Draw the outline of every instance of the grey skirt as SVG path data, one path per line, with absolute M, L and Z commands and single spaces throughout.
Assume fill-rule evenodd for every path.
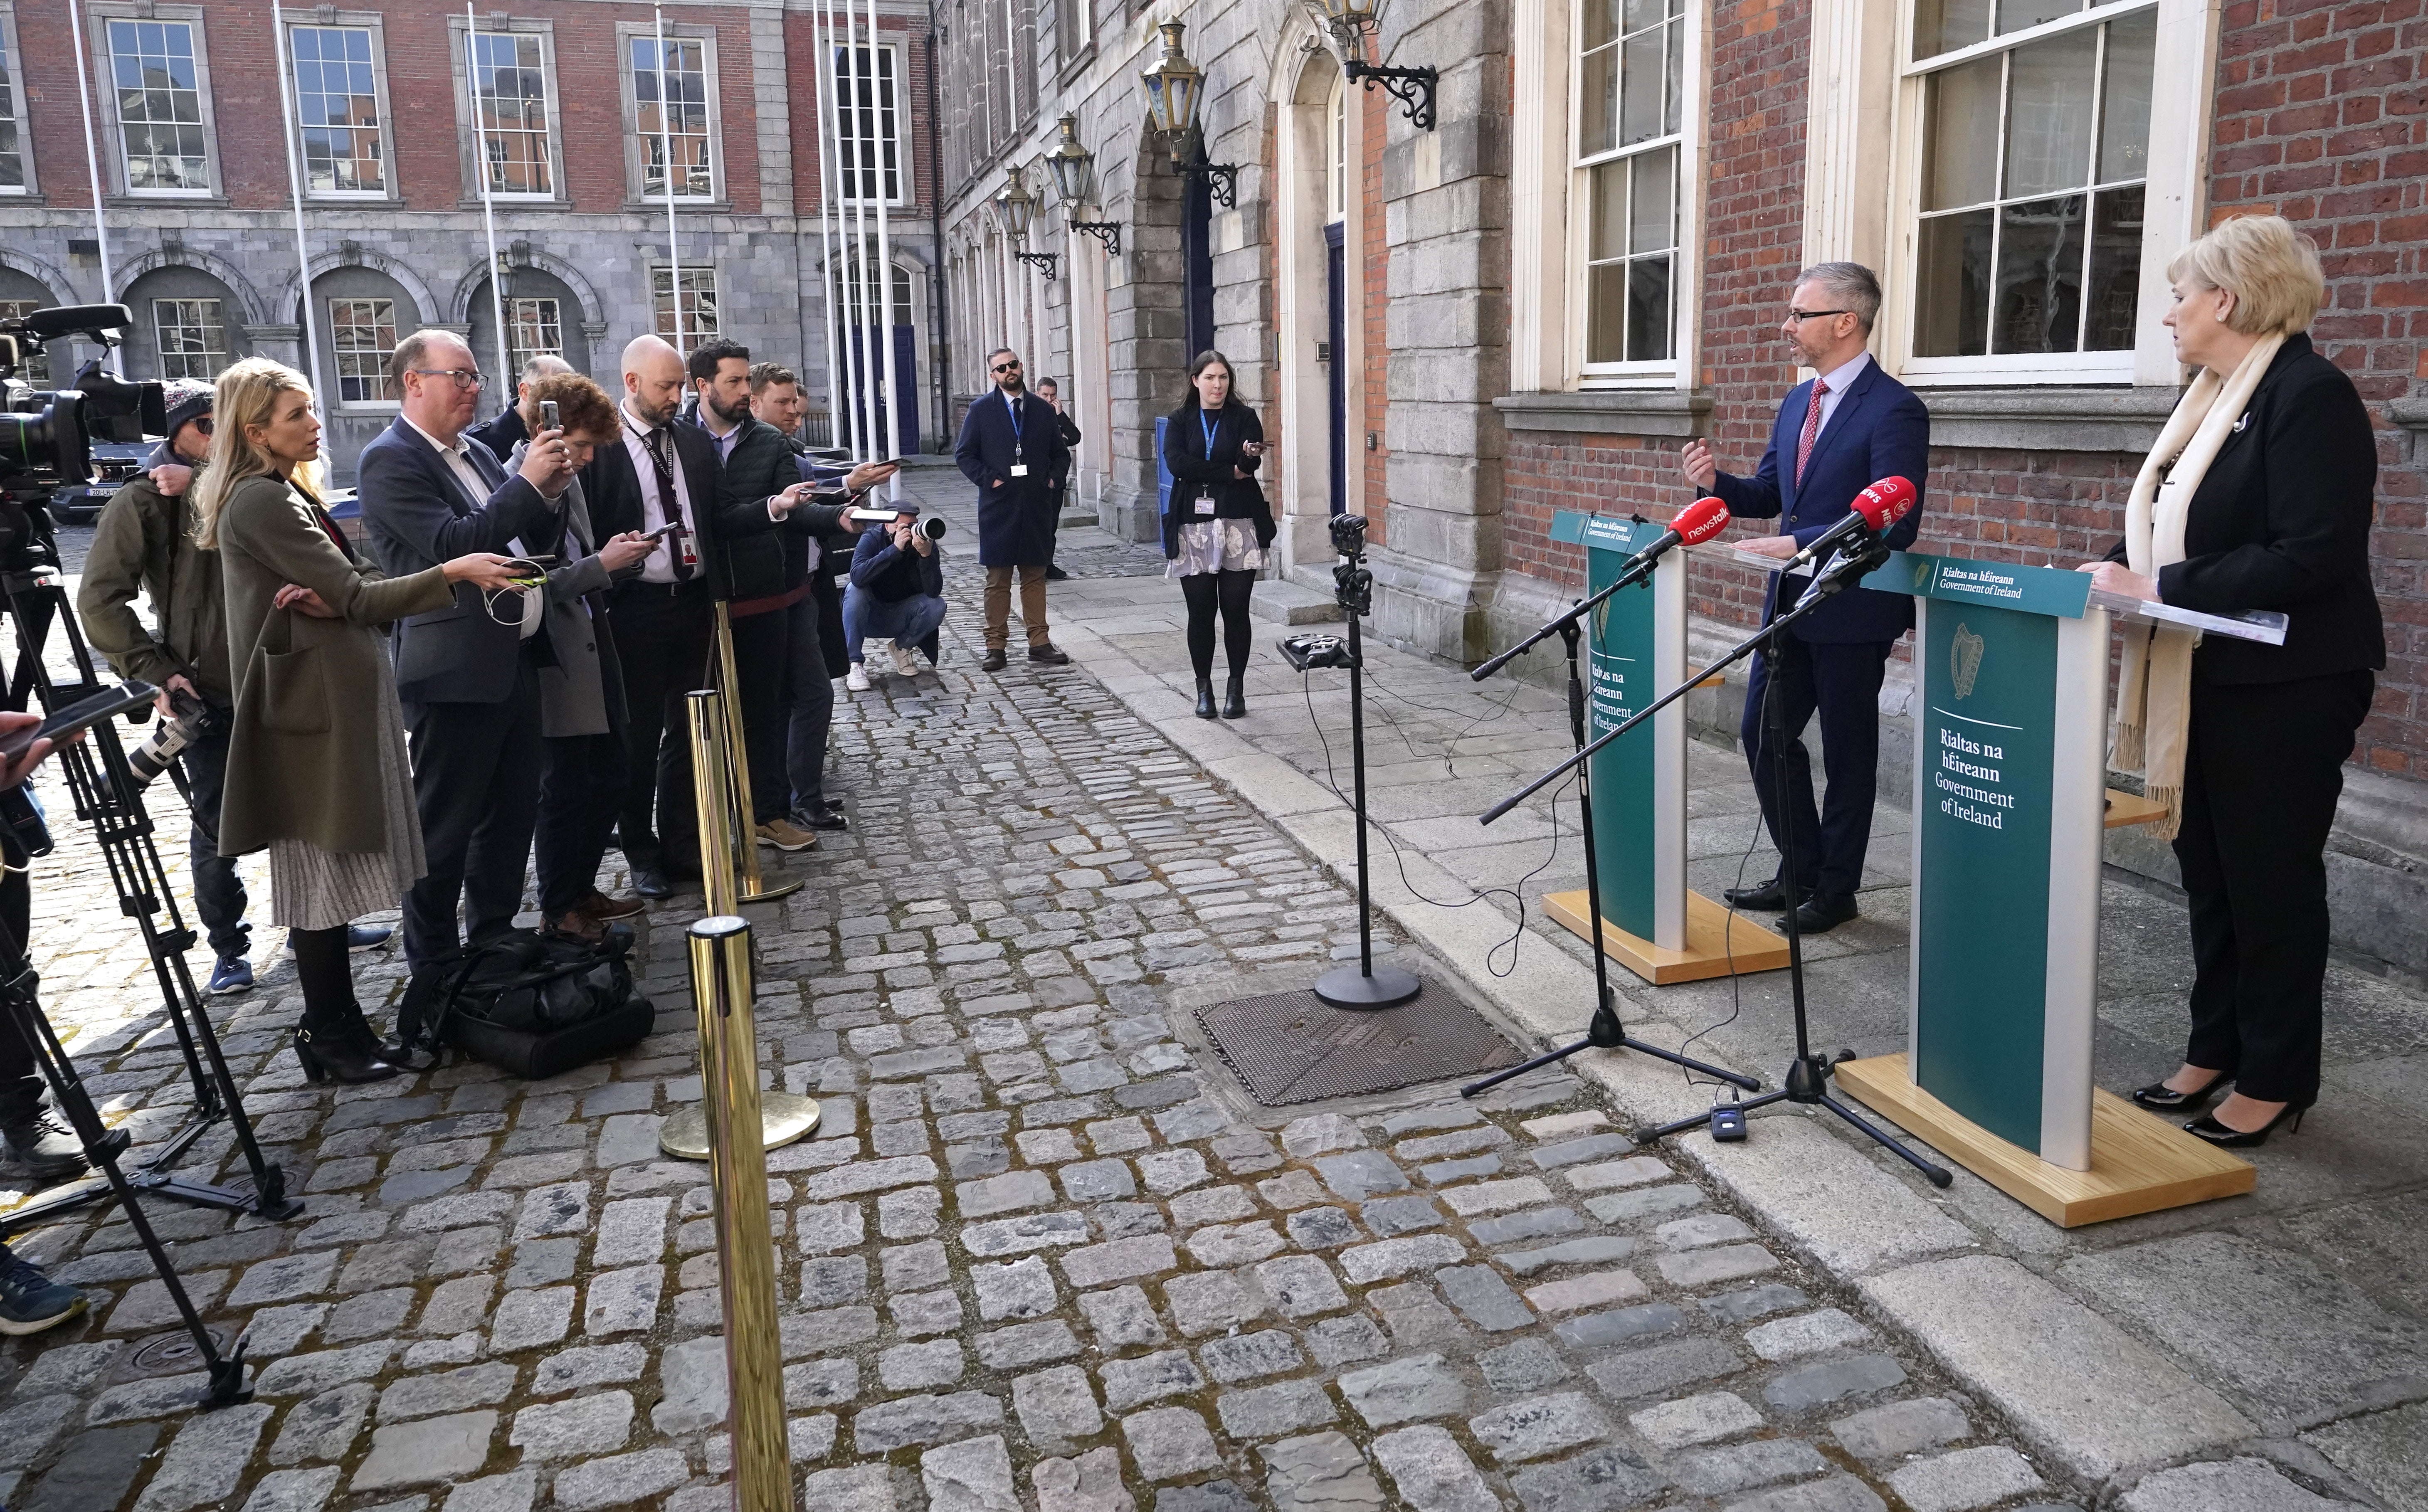
M 381 682 L 379 742 L 382 808 L 386 845 L 376 852 L 331 852 L 302 839 L 273 839 L 269 846 L 272 892 L 272 924 L 309 931 L 343 926 L 362 916 L 399 908 L 403 895 L 427 870 L 400 705 L 391 665 L 384 653 L 377 659 Z
M 1266 551 L 1258 543 L 1254 519 L 1226 518 L 1182 523 L 1177 533 L 1178 554 L 1167 564 L 1167 578 L 1180 578 L 1224 570 L 1260 570 L 1265 564 Z

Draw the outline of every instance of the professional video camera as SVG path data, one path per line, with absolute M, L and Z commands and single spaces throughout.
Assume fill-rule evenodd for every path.
M 163 386 L 157 382 L 130 382 L 104 370 L 98 358 L 86 362 L 70 388 L 47 393 L 31 388 L 16 377 L 27 360 L 52 340 L 79 335 L 105 348 L 115 347 L 133 316 L 123 304 L 49 307 L 0 322 L 0 390 L 5 390 L 6 413 L 0 413 L 0 571 L 23 571 L 57 563 L 46 506 L 56 489 L 89 483 L 93 473 L 93 440 L 133 442 L 166 431 Z

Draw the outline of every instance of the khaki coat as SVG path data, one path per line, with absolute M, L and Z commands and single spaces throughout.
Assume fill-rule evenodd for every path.
M 454 599 L 439 567 L 390 581 L 356 552 L 338 549 L 311 503 L 282 480 L 260 475 L 235 487 L 220 515 L 220 541 L 236 702 L 220 831 L 221 855 L 238 856 L 264 848 L 274 839 L 296 839 L 335 853 L 372 853 L 386 848 L 380 762 L 381 723 L 400 718 L 382 626 L 406 616 L 448 608 Z M 311 589 L 340 616 L 327 620 L 271 605 L 278 590 L 289 583 Z

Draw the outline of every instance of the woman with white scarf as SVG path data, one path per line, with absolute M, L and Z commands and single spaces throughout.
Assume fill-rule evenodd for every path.
M 2127 507 L 2124 540 L 2092 570 L 2098 588 L 2209 614 L 2285 611 L 2289 626 L 2282 647 L 2127 625 L 2114 734 L 2114 764 L 2143 769 L 2148 796 L 2168 805 L 2157 833 L 2173 840 L 2188 898 L 2195 967 L 2190 1044 L 2178 1072 L 2132 1094 L 2136 1103 L 2157 1111 L 2194 1111 L 2232 1084 L 2223 1104 L 2184 1126 L 2221 1146 L 2252 1147 L 2289 1118 L 2293 1130 L 2319 1094 L 2328 916 L 2323 852 L 2350 756 L 2387 651 L 2368 556 L 2377 455 L 2371 419 L 2351 380 L 2304 335 L 2324 292 L 2316 246 L 2279 216 L 2229 220 L 2186 248 L 2168 267 L 2174 296 L 2166 318 L 2179 360 L 2198 370 L 2141 471 Z

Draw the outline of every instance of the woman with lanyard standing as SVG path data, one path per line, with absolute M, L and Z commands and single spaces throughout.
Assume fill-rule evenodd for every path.
M 1190 367 L 1191 398 L 1166 423 L 1164 463 L 1174 481 L 1160 521 L 1169 576 L 1180 580 L 1188 606 L 1188 640 L 1197 688 L 1196 715 L 1208 720 L 1218 715 L 1211 682 L 1217 610 L 1221 615 L 1230 679 L 1220 714 L 1228 719 L 1245 715 L 1244 676 L 1251 645 L 1249 608 L 1252 590 L 1276 530 L 1273 518 L 1255 478 L 1264 443 L 1257 413 L 1232 396 L 1232 366 L 1221 353 L 1209 350 L 1197 355 Z

